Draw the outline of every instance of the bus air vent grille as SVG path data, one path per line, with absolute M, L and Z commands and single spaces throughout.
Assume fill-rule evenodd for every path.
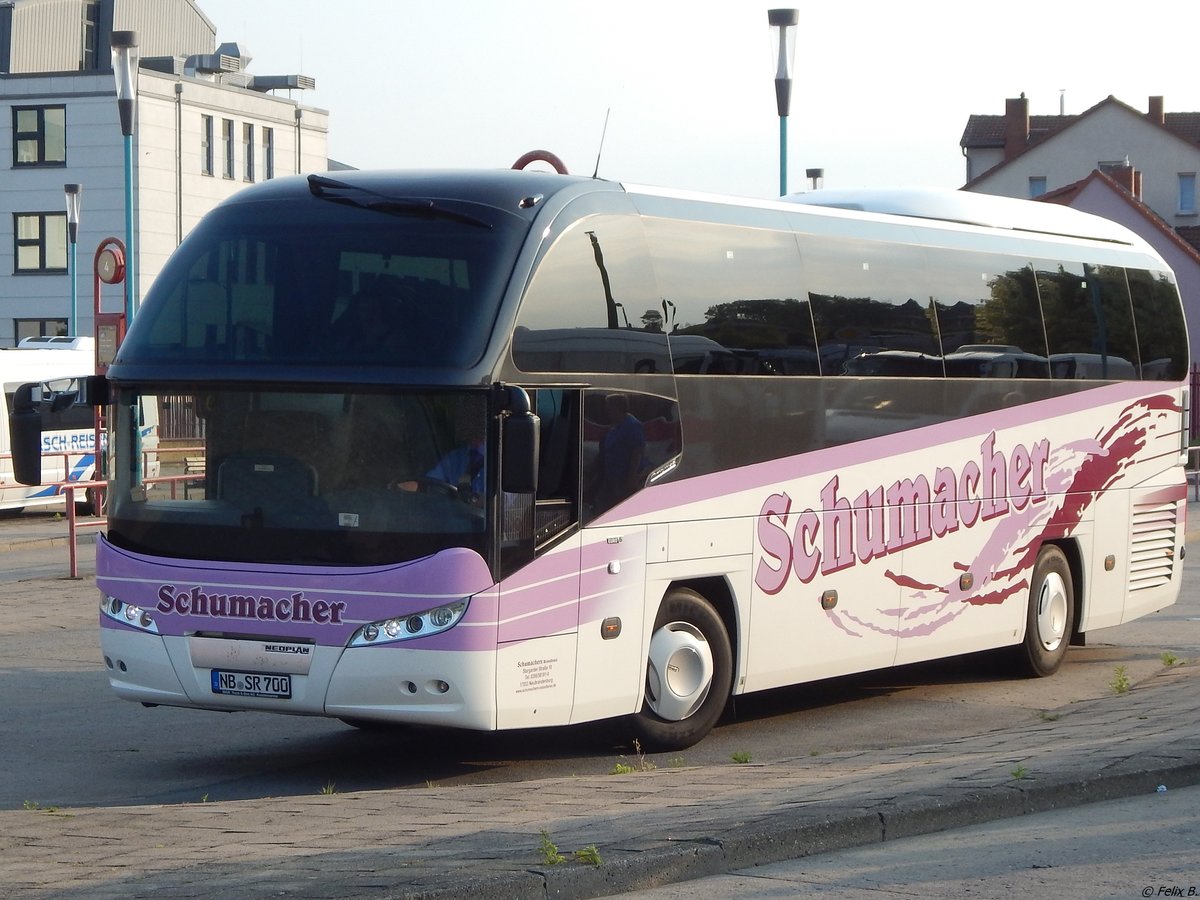
M 1178 525 L 1178 504 L 1174 502 L 1134 505 L 1132 518 L 1129 578 L 1129 591 L 1137 591 L 1158 588 L 1170 582 L 1176 563 L 1176 536 Z

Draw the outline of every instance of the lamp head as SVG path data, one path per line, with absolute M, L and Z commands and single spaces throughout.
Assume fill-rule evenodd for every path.
M 77 183 L 69 183 L 64 185 L 64 190 L 68 228 L 68 237 L 71 244 L 76 243 L 78 226 L 80 219 L 80 205 L 82 185 Z
M 775 77 L 778 113 L 780 117 L 787 117 L 790 105 L 790 92 L 795 51 L 795 38 L 799 15 L 799 9 L 769 9 L 768 16 L 772 45 L 774 52 Z
M 133 134 L 134 114 L 137 93 L 138 55 L 138 46 L 137 33 L 133 31 L 113 31 L 110 40 L 112 52 L 112 64 L 121 119 L 122 135 L 129 136 Z

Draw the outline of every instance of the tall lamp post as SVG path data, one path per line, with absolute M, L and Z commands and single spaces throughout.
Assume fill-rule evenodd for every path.
M 126 295 L 125 309 L 127 326 L 132 323 L 137 301 L 136 253 L 134 236 L 133 213 L 133 137 L 136 113 L 138 62 L 137 35 L 136 31 L 113 31 L 111 35 L 112 61 L 121 126 L 124 142 L 125 214 L 125 238 L 127 271 L 125 283 Z
M 68 240 L 70 249 L 68 269 L 71 287 L 71 302 L 68 334 L 75 336 L 78 332 L 78 279 L 77 252 L 78 230 L 80 219 L 80 205 L 82 185 L 75 183 L 67 183 L 64 187 L 68 232 Z
M 787 194 L 787 119 L 789 112 L 795 45 L 795 27 L 798 23 L 799 9 L 769 9 L 768 17 L 772 41 L 776 54 L 775 86 L 780 127 L 780 197 Z

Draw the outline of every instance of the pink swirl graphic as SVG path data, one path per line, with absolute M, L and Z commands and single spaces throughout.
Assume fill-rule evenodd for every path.
M 909 592 L 903 609 L 878 609 L 878 621 L 869 621 L 846 611 L 834 609 L 826 612 L 831 624 L 847 634 L 860 638 L 865 631 L 900 638 L 927 636 L 946 626 L 973 607 L 1000 604 L 1014 596 L 1024 597 L 1029 585 L 1028 577 L 1043 542 L 1070 536 L 1097 499 L 1122 481 L 1145 448 L 1151 433 L 1161 426 L 1169 429 L 1181 408 L 1170 396 L 1158 395 L 1131 403 L 1122 410 L 1115 423 L 1092 438 L 1083 439 L 1051 449 L 1045 472 L 1045 496 L 1019 510 L 1010 509 L 996 525 L 972 561 L 955 563 L 955 570 L 977 573 L 975 583 L 963 591 L 958 579 L 943 584 L 885 570 L 884 577 Z

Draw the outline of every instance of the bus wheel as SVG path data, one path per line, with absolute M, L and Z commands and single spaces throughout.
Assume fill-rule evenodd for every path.
M 717 722 L 730 696 L 732 672 L 732 653 L 729 637 L 720 616 L 709 602 L 691 589 L 676 589 L 667 594 L 661 606 L 650 641 L 646 682 L 642 710 L 633 717 L 634 733 L 646 750 L 677 750 L 691 746 L 703 738 Z
M 1049 676 L 1056 672 L 1064 657 L 1071 638 L 1075 608 L 1072 578 L 1067 558 L 1057 546 L 1047 545 L 1041 548 L 1033 573 L 1028 605 L 1025 641 L 1018 649 L 1021 666 L 1030 674 L 1037 677 Z

